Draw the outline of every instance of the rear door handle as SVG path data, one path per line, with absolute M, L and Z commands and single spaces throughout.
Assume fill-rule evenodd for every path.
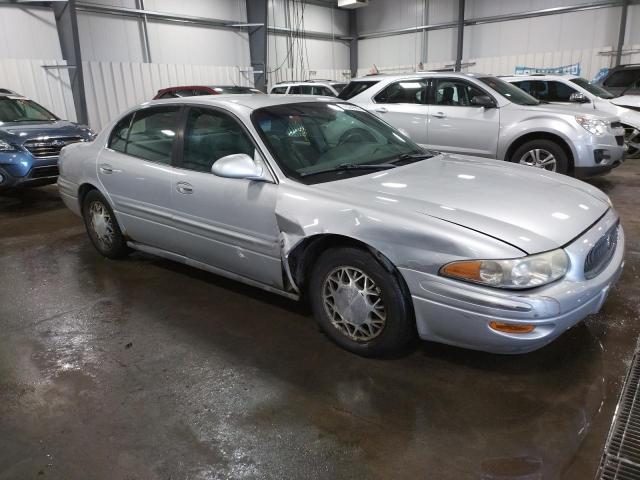
M 179 193 L 184 194 L 191 194 L 193 193 L 193 189 L 192 185 L 186 182 L 178 182 L 176 185 L 176 189 Z
M 101 164 L 99 167 L 100 172 L 104 174 L 110 174 L 114 173 L 114 171 L 111 165 L 107 164 Z
M 383 107 L 379 107 L 381 108 L 376 108 L 375 111 L 381 113 L 386 113 L 388 111 L 387 108 Z
M 436 112 L 431 114 L 431 116 L 435 118 L 445 118 L 446 116 L 444 112 Z

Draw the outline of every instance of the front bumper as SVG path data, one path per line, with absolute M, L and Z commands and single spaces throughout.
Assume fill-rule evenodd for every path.
M 564 278 L 547 286 L 525 291 L 509 291 L 473 285 L 431 274 L 427 274 L 408 269 L 400 269 L 411 291 L 419 336 L 424 339 L 487 352 L 512 354 L 533 351 L 549 343 L 587 316 L 598 312 L 606 299 L 608 293 L 619 277 L 624 264 L 624 232 L 620 225 L 618 244 L 606 268 L 594 278 L 586 280 L 583 272 L 584 260 L 589 250 L 606 231 L 614 225 L 619 217 L 610 209 L 599 222 L 565 248 L 571 260 L 570 270 Z M 512 334 L 495 331 L 488 325 L 492 320 L 506 323 L 536 325 L 532 333 Z
M 12 188 L 39 186 L 55 183 L 59 174 L 58 167 L 58 157 L 54 157 L 43 159 L 35 159 L 27 153 L 18 152 L 10 155 L 6 154 L 9 157 L 7 162 L 0 161 L 0 190 L 4 190 Z
M 601 139 L 599 143 L 584 143 L 576 142 L 576 149 L 574 161 L 574 170 L 575 176 L 583 178 L 606 173 L 624 163 L 626 150 L 625 149 L 623 137 L 616 137 L 612 135 L 607 135 Z

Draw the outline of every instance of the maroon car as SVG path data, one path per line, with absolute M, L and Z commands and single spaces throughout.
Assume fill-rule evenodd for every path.
M 264 93 L 254 88 L 242 86 L 235 86 L 231 85 L 229 86 L 181 86 L 171 87 L 159 90 L 153 99 L 162 99 L 206 95 L 229 94 L 259 94 Z

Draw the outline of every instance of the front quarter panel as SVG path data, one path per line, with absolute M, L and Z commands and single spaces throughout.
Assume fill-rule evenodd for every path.
M 289 256 L 304 240 L 323 235 L 337 235 L 357 241 L 382 254 L 398 269 L 409 269 L 427 273 L 437 274 L 441 266 L 455 260 L 470 258 L 510 258 L 523 256 L 524 252 L 513 246 L 475 231 L 417 212 L 404 211 L 402 206 L 386 206 L 384 200 L 337 198 L 317 187 L 284 182 L 280 186 L 276 212 L 285 267 L 289 265 Z

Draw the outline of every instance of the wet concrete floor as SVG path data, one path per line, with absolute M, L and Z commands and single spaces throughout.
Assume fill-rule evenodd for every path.
M 640 208 L 640 162 L 628 163 L 608 176 L 590 181 L 611 195 L 627 233 L 626 270 L 601 313 L 572 329 L 548 347 L 526 356 L 498 356 L 421 342 L 397 358 L 381 360 L 362 359 L 337 348 L 317 330 L 307 311 L 296 303 L 219 277 L 139 253 L 122 262 L 100 258 L 86 237 L 80 220 L 64 208 L 52 186 L 0 197 L 0 479 L 347 479 L 593 479 L 625 373 L 640 331 Z

